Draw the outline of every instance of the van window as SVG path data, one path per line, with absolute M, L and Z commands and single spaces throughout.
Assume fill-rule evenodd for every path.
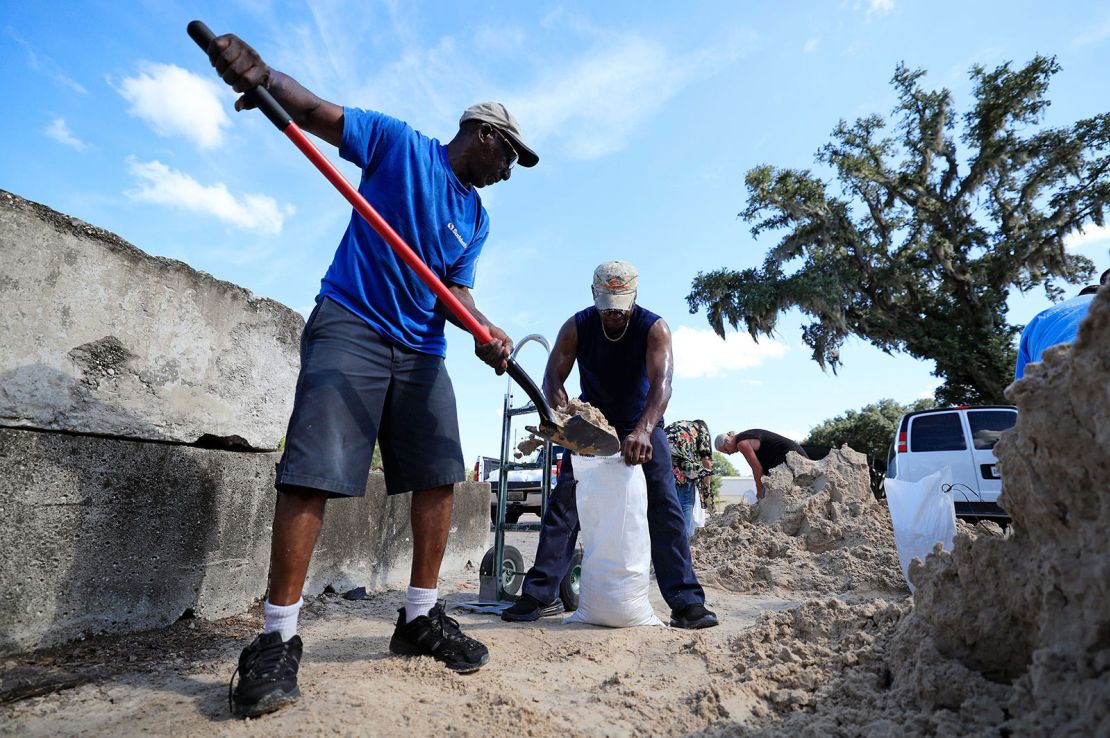
M 1015 424 L 1017 416 L 1016 412 L 1009 410 L 981 410 L 968 412 L 968 418 L 972 436 L 974 448 L 980 450 L 992 450 L 1003 432 Z
M 966 445 L 958 413 L 953 412 L 928 414 L 913 418 L 911 425 L 910 442 L 910 451 L 915 452 L 948 451 L 966 450 Z

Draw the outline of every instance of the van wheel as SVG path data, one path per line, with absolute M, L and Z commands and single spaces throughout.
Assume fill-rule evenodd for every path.
M 567 612 L 572 612 L 578 609 L 580 590 L 581 568 L 583 554 L 581 549 L 577 549 L 572 559 L 568 572 L 560 584 L 560 596 Z
M 518 549 L 510 545 L 505 545 L 503 550 L 502 569 L 502 588 L 506 594 L 516 594 L 521 588 L 525 572 L 523 557 Z M 490 547 L 484 556 L 480 566 L 480 576 L 492 576 L 494 572 L 494 548 Z

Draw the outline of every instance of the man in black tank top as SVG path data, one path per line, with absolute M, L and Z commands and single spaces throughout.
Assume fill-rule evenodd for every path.
M 788 453 L 793 450 L 804 458 L 809 458 L 804 449 L 796 442 L 781 435 L 762 429 L 750 429 L 738 433 L 733 431 L 718 435 L 715 440 L 715 446 L 719 452 L 729 454 L 740 452 L 752 469 L 757 491 L 757 499 L 763 499 L 764 493 L 762 478 L 769 470 L 783 463 Z
M 663 428 L 663 415 L 670 398 L 673 361 L 669 328 L 659 316 L 635 304 L 637 274 L 626 262 L 606 262 L 595 270 L 593 286 L 594 305 L 575 314 L 561 328 L 548 360 L 542 388 L 551 407 L 562 408 L 569 402 L 564 383 L 577 362 L 581 385 L 581 398 L 599 409 L 622 439 L 621 454 L 628 465 L 642 465 L 647 485 L 648 506 L 647 517 L 657 583 L 671 610 L 671 626 L 693 629 L 717 626 L 716 616 L 704 607 L 705 595 L 693 572 L 684 519 L 676 491 L 669 448 Z M 558 481 L 551 495 L 541 529 L 535 564 L 524 578 L 522 598 L 501 616 L 508 621 L 530 621 L 563 611 L 557 590 L 568 570 L 579 530 L 572 456 L 565 453 Z

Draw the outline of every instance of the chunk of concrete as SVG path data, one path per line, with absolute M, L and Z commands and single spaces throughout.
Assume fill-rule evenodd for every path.
M 0 425 L 97 434 L 147 440 L 223 443 L 223 447 L 276 448 L 288 422 L 299 364 L 298 345 L 304 322 L 300 315 L 282 305 L 170 259 L 152 257 L 110 233 L 0 189 L 0 345 Z
M 83 634 L 132 631 L 166 626 L 189 610 L 199 617 L 214 619 L 242 612 L 264 595 L 267 584 L 277 453 L 237 453 L 175 445 L 0 428 L 0 605 L 0 655 L 66 642 Z M 406 584 L 411 562 L 410 495 L 386 496 L 383 475 L 372 472 L 364 498 L 332 501 L 327 506 L 324 528 L 313 557 L 305 592 L 318 595 L 329 585 L 340 591 L 363 585 L 372 591 Z M 452 528 L 442 570 L 449 573 L 479 561 L 487 545 L 489 484 L 483 483 L 456 484 Z

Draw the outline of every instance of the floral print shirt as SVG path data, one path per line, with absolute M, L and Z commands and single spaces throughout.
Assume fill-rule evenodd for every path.
M 713 449 L 707 426 L 701 421 L 677 421 L 666 426 L 665 431 L 672 456 L 672 470 L 677 484 L 682 485 L 691 481 L 700 482 L 698 486 L 701 494 L 703 506 L 706 510 L 711 510 L 709 476 L 699 479 L 699 475 L 705 470 L 701 463 L 703 458 L 712 459 Z

